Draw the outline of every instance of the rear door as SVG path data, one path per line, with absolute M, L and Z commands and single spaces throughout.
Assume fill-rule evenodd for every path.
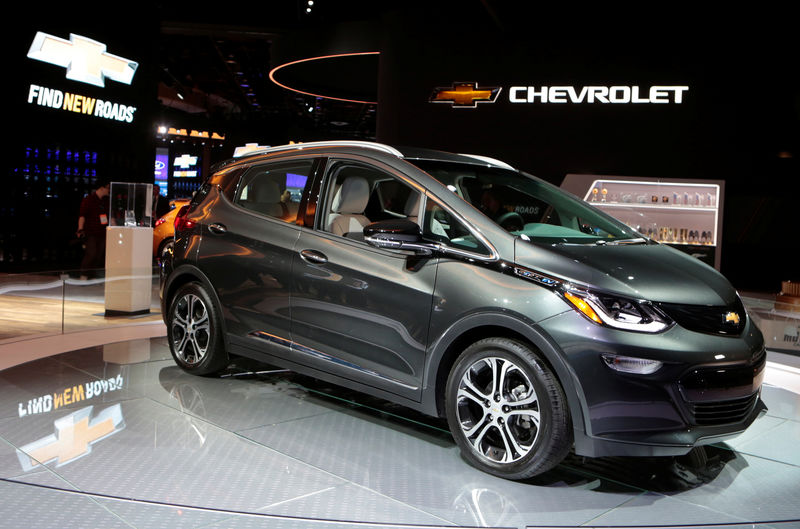
M 217 191 L 218 196 L 213 199 L 204 215 L 203 240 L 200 246 L 198 264 L 210 280 L 221 303 L 227 331 L 232 344 L 263 349 L 263 337 L 267 336 L 288 342 L 291 338 L 290 333 L 291 309 L 290 304 L 292 260 L 300 229 L 296 222 L 300 200 L 319 161 L 313 157 L 303 158 L 256 163 L 243 171 L 238 183 L 226 190 Z

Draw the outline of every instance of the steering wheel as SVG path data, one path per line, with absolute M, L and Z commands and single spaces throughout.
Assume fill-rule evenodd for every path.
M 519 213 L 512 211 L 501 214 L 496 220 L 499 225 L 508 231 L 521 231 L 524 227 L 524 220 Z

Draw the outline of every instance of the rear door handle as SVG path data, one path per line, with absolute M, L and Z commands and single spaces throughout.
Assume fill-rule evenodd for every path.
M 225 225 L 220 223 L 213 223 L 215 224 L 210 224 L 208 227 L 209 231 L 216 234 L 224 234 L 228 231 Z
M 314 250 L 306 249 L 301 251 L 300 250 L 300 255 L 303 260 L 309 263 L 314 264 L 324 264 L 328 262 L 328 258 L 322 253 Z

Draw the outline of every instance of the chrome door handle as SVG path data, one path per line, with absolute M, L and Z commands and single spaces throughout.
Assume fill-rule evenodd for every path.
M 220 223 L 213 223 L 215 224 L 210 224 L 208 227 L 209 231 L 216 234 L 224 234 L 228 231 L 225 225 Z
M 323 264 L 327 263 L 328 259 L 325 255 L 320 252 L 314 250 L 307 249 L 300 251 L 300 255 L 303 260 L 309 263 L 314 264 Z

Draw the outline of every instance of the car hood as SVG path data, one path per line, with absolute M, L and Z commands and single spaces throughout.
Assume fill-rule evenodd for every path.
M 567 280 L 577 282 L 607 292 L 655 302 L 718 306 L 727 305 L 736 301 L 736 292 L 727 279 L 713 268 L 680 251 L 663 244 L 597 245 L 573 245 L 565 244 L 545 245 L 517 239 L 515 246 L 515 261 L 520 265 Z

